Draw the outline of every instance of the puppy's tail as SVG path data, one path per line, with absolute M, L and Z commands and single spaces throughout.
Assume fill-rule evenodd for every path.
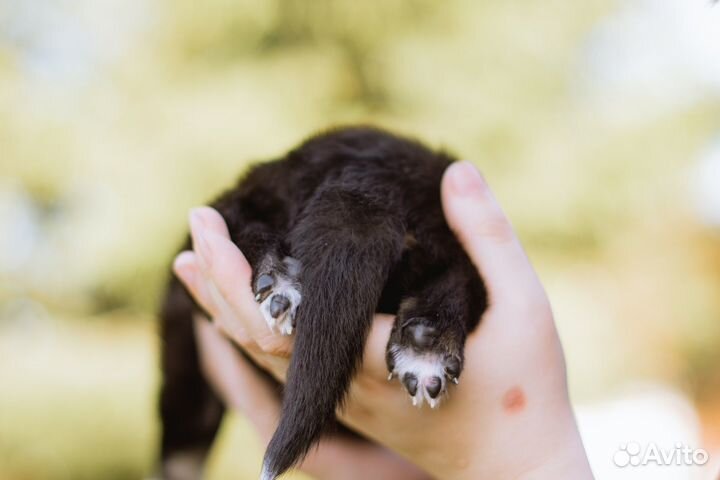
M 339 233 L 334 231 L 331 242 L 315 237 L 310 245 L 306 243 L 295 253 L 302 265 L 301 280 L 303 298 L 296 319 L 296 336 L 285 389 L 280 423 L 268 446 L 264 459 L 261 480 L 272 480 L 300 461 L 334 418 L 336 409 L 343 401 L 351 380 L 361 360 L 368 331 L 390 269 L 401 251 L 401 244 L 396 235 L 388 235 L 385 229 L 385 236 L 359 239 L 356 232 L 338 241 Z

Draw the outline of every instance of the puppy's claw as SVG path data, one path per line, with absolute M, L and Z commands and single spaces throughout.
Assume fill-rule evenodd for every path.
M 388 381 L 391 381 L 392 380 L 394 375 L 393 372 L 390 372 L 387 378 Z
M 459 383 L 459 379 L 456 377 L 455 376 L 452 380 L 454 384 L 458 385 Z

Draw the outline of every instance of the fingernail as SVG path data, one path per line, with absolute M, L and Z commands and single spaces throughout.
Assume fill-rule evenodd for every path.
M 190 265 L 194 262 L 194 255 L 192 251 L 186 251 L 183 251 L 176 256 L 173 263 L 173 268 L 176 269 L 181 268 L 185 268 Z
M 462 161 L 451 165 L 448 169 L 447 173 L 449 177 L 451 187 L 454 192 L 459 195 L 465 196 L 478 191 L 483 187 L 484 181 L 478 170 L 470 163 L 466 161 Z
M 202 216 L 201 212 L 203 207 L 197 207 L 190 209 L 188 216 L 189 223 L 192 231 L 200 231 L 205 227 L 205 223 Z
M 183 251 L 176 257 L 173 263 L 173 270 L 177 276 L 181 278 L 185 284 L 192 284 L 194 272 L 192 267 L 195 261 L 195 256 L 193 252 L 189 251 Z

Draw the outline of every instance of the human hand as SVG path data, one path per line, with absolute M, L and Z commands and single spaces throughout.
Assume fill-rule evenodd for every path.
M 443 179 L 442 192 L 446 218 L 486 282 L 491 305 L 477 330 L 467 337 L 464 370 L 460 386 L 449 391 L 452 397 L 437 410 L 411 408 L 406 392 L 396 382 L 388 382 L 384 356 L 393 317 L 377 316 L 368 340 L 362 366 L 351 387 L 347 404 L 339 417 L 350 427 L 396 452 L 434 476 L 447 479 L 523 479 L 592 478 L 568 397 L 564 360 L 550 305 L 543 289 L 511 227 L 481 176 L 470 164 L 462 163 L 451 166 Z M 209 208 L 195 211 L 191 220 L 195 253 L 183 252 L 176 261 L 176 272 L 223 331 L 277 378 L 283 381 L 293 338 L 276 336 L 268 329 L 254 301 L 250 286 L 251 269 L 238 249 L 230 242 L 222 218 Z M 232 405 L 251 401 L 255 390 L 221 388 L 233 383 L 231 361 L 217 361 L 208 372 Z M 214 359 L 216 349 L 205 345 L 205 354 Z M 253 405 L 241 409 L 252 416 Z
M 195 245 L 204 245 L 206 235 L 210 238 L 204 248 L 210 251 L 220 238 L 220 248 L 232 248 L 217 257 L 232 263 L 221 265 L 219 271 L 229 276 L 217 279 L 210 275 L 213 271 L 211 258 L 204 259 L 191 252 L 184 252 L 177 257 L 174 267 L 177 274 L 189 287 L 198 301 L 213 318 L 212 324 L 200 315 L 194 319 L 195 334 L 202 368 L 213 388 L 228 407 L 245 414 L 258 432 L 262 440 L 267 443 L 276 429 L 282 404 L 276 387 L 240 354 L 228 338 L 243 346 L 255 361 L 280 380 L 284 380 L 292 344 L 290 337 L 279 337 L 272 333 L 260 315 L 251 293 L 250 298 L 238 297 L 239 302 L 228 302 L 224 297 L 224 288 L 231 288 L 236 274 L 250 282 L 250 269 L 235 246 L 229 242 L 227 229 L 222 218 L 214 210 L 205 208 L 195 212 L 192 218 Z M 383 446 L 355 436 L 340 433 L 330 436 L 324 436 L 297 468 L 319 479 L 346 480 L 366 480 L 369 471 L 376 480 L 430 480 L 429 476 L 419 468 Z M 205 231 L 202 238 L 195 235 L 201 229 Z M 216 287 L 218 280 L 223 289 Z

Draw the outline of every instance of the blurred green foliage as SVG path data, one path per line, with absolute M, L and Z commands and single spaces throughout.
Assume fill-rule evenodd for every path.
M 173 254 L 182 242 L 188 208 L 205 202 L 233 183 L 251 161 L 274 158 L 314 131 L 341 123 L 374 123 L 413 135 L 474 161 L 485 173 L 518 230 L 551 295 L 568 355 L 573 393 L 584 400 L 633 377 L 652 376 L 681 384 L 701 400 L 714 399 L 720 389 L 717 366 L 720 265 L 716 237 L 693 218 L 684 173 L 717 126 L 720 103 L 706 102 L 647 116 L 618 116 L 616 106 L 598 105 L 578 93 L 579 61 L 589 32 L 613 7 L 606 2 L 465 0 L 312 1 L 288 0 L 105 2 L 76 1 L 52 7 L 86 28 L 114 33 L 96 48 L 99 56 L 83 74 L 68 78 L 27 69 L 36 30 L 17 36 L 10 6 L 0 5 L 0 54 L 0 187 L 34 212 L 33 254 L 18 267 L 0 272 L 0 478 L 29 479 L 138 478 L 152 469 L 156 431 L 153 402 L 157 383 L 153 314 Z M 255 478 L 261 449 L 241 420 L 225 430 L 211 478 Z M 33 1 L 38 9 L 49 8 L 47 2 Z M 114 51 L 111 62 L 100 54 Z M 627 113 L 643 106 L 625 105 Z

